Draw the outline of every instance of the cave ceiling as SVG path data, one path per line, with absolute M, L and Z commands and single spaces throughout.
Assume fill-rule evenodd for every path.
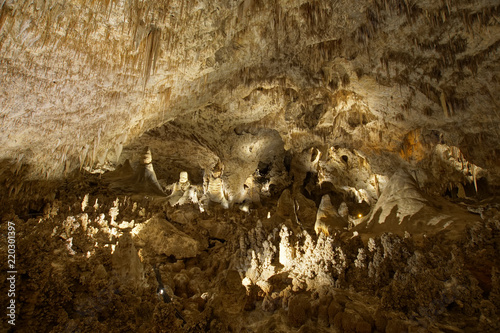
M 201 171 L 222 160 L 229 174 L 240 167 L 251 173 L 261 162 L 270 163 L 273 156 L 318 149 L 324 161 L 332 150 L 345 149 L 369 162 L 372 174 L 389 176 L 402 165 L 421 174 L 421 182 L 434 183 L 440 176 L 433 161 L 445 149 L 450 159 L 460 159 L 473 166 L 462 174 L 486 177 L 490 185 L 499 184 L 499 107 L 500 77 L 498 48 L 500 44 L 500 8 L 497 1 L 381 1 L 266 1 L 258 0 L 232 1 L 6 1 L 1 4 L 0 29 L 0 117 L 1 121 L 0 150 L 3 174 L 8 174 L 7 186 L 33 179 L 58 179 L 76 169 L 112 167 L 128 158 L 136 158 L 144 146 L 151 145 L 157 173 L 172 181 L 178 171 L 186 169 L 198 180 Z M 441 179 L 441 189 L 454 178 Z

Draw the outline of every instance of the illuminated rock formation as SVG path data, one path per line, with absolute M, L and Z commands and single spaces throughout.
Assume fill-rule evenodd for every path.
M 186 203 L 191 202 L 197 204 L 198 202 L 198 192 L 196 187 L 191 185 L 189 181 L 189 177 L 186 171 L 181 172 L 179 177 L 179 181 L 171 185 L 167 186 L 167 190 L 171 190 L 171 193 L 169 197 L 169 203 L 173 206 L 178 205 L 182 205 Z

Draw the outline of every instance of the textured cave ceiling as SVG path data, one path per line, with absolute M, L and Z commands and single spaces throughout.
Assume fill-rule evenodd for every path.
M 402 165 L 422 173 L 420 183 L 434 184 L 438 179 L 442 189 L 451 181 L 463 182 L 469 170 L 461 177 L 436 174 L 432 158 L 436 153 L 436 145 L 444 144 L 454 156 L 477 168 L 491 186 L 499 184 L 499 121 L 500 66 L 498 48 L 500 44 L 500 8 L 497 1 L 381 1 L 260 1 L 5 1 L 1 3 L 0 29 L 0 117 L 1 121 L 0 154 L 7 187 L 33 179 L 58 179 L 74 169 L 96 168 L 134 158 L 143 145 L 151 144 L 158 174 L 173 181 L 178 170 L 186 169 L 199 179 L 200 170 L 211 167 L 220 158 L 229 174 L 239 167 L 252 172 L 267 149 L 284 150 L 296 154 L 311 148 L 321 149 L 324 159 L 329 148 L 346 149 L 368 160 L 373 173 L 389 176 Z M 244 145 L 263 140 L 261 148 L 243 154 Z

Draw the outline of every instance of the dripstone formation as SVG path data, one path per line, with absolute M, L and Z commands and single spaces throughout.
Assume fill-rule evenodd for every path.
M 17 1 L 0 1 L 0 221 L 2 253 L 8 253 L 11 228 L 15 224 L 15 296 L 8 296 L 10 281 L 2 279 L 2 305 L 15 301 L 15 328 L 4 315 L 1 330 L 23 332 L 498 332 L 500 328 L 500 101 L 500 4 L 491 0 L 363 0 L 354 2 L 345 0 L 188 0 L 69 0 Z

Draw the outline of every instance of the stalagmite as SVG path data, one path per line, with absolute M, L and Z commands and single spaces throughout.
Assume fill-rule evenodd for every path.
M 474 165 L 472 165 L 472 168 L 473 180 L 476 193 L 478 192 L 477 181 L 477 170 L 478 168 Z
M 201 200 L 201 201 L 206 203 L 211 202 L 220 203 L 224 208 L 228 208 L 228 201 L 224 189 L 224 183 L 222 178 L 223 170 L 223 163 L 218 162 L 213 170 L 205 173 L 203 187 L 204 191 L 204 195 Z
M 158 195 L 165 195 L 161 186 L 158 182 L 156 175 L 153 168 L 152 161 L 152 156 L 151 151 L 147 146 L 144 150 L 143 156 L 132 179 L 132 183 L 135 188 L 135 190 L 140 191 L 148 192 L 150 191 Z
M 189 182 L 188 172 L 182 171 L 179 177 L 179 181 L 166 187 L 166 190 L 171 190 L 171 193 L 169 197 L 169 202 L 171 206 L 180 205 L 187 203 L 191 203 L 198 204 L 198 189 Z
M 143 283 L 144 273 L 144 269 L 139 257 L 138 252 L 129 233 L 124 233 L 119 240 L 115 251 L 112 256 L 112 264 L 114 271 L 118 274 L 118 278 L 139 285 Z
M 84 197 L 82 201 L 81 206 L 82 211 L 83 213 L 88 205 L 89 198 L 89 194 L 87 193 Z
M 321 200 L 321 202 L 317 212 L 315 226 L 314 224 L 314 229 L 317 234 L 323 233 L 327 236 L 332 235 L 337 231 L 339 231 L 348 226 L 347 220 L 341 217 L 334 208 L 328 195 L 324 195 Z

